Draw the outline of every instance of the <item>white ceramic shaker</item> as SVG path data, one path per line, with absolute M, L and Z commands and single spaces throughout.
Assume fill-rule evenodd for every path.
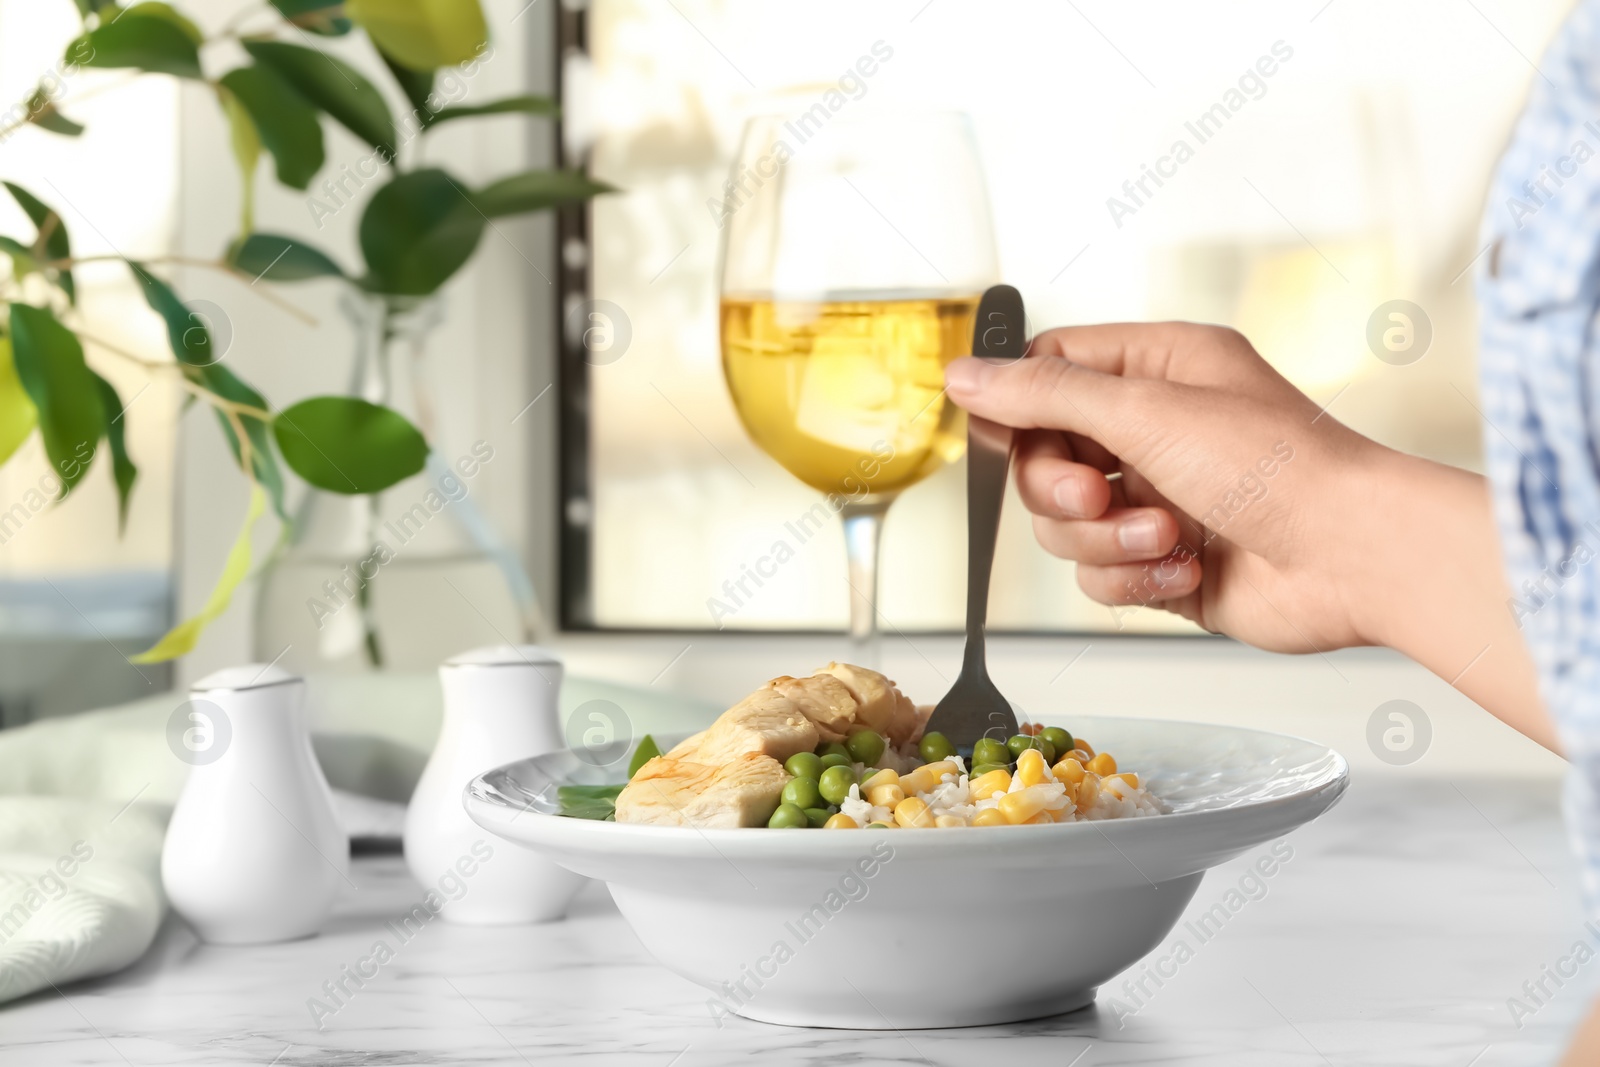
M 349 881 L 349 839 L 336 820 L 329 786 L 314 755 L 306 722 L 305 681 L 277 667 L 257 664 L 224 669 L 194 684 L 190 701 L 175 711 L 168 730 L 169 745 L 191 768 L 170 820 L 161 858 L 163 884 L 174 909 L 209 943 L 239 944 L 281 941 L 315 934 Z
M 535 923 L 561 918 L 586 879 L 489 833 L 470 819 L 463 806 L 464 787 L 477 775 L 501 765 L 565 747 L 558 702 L 563 673 L 562 661 L 552 651 L 532 645 L 503 645 L 474 650 L 448 659 L 439 669 L 444 701 L 442 731 L 407 808 L 403 851 L 410 871 L 425 888 L 440 895 L 443 918 L 458 923 L 480 925 Z

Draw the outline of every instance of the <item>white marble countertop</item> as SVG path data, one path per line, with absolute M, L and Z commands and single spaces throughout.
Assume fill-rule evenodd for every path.
M 1573 869 L 1559 825 L 1555 784 L 1548 778 L 1455 778 L 1366 774 L 1358 768 L 1349 795 L 1326 818 L 1288 838 L 1294 857 L 1207 942 L 1188 935 L 1194 956 L 1145 996 L 1108 984 L 1094 1009 L 1028 1023 L 979 1029 L 879 1033 L 785 1028 L 738 1020 L 719 1029 L 707 1015 L 706 994 L 648 958 L 600 885 L 584 890 L 566 922 L 537 927 L 469 928 L 436 921 L 403 943 L 385 926 L 422 896 L 396 856 L 357 859 L 352 890 L 320 937 L 250 949 L 205 946 L 171 916 L 147 958 L 121 974 L 36 995 L 0 1009 L 0 1065 L 308 1065 L 624 1063 L 658 1067 L 753 1063 L 1035 1063 L 1044 1065 L 1171 1064 L 1290 1067 L 1356 1064 L 1485 1067 L 1552 1062 L 1597 984 L 1600 964 L 1590 960 L 1560 990 L 1544 975 L 1581 940 L 1593 950 L 1600 942 L 1580 921 Z M 318 1028 L 307 1003 L 383 938 L 396 956 Z M 1253 854 L 1208 874 L 1190 907 L 1192 915 L 1209 908 L 1236 884 Z M 1522 987 L 1543 980 L 1549 995 L 1536 1004 Z M 1147 963 L 1173 952 L 1182 923 Z M 1515 1019 L 1507 1001 L 1521 997 L 1529 1013 Z M 949 934 L 959 938 L 963 922 L 952 916 Z M 960 957 L 947 961 L 959 981 Z

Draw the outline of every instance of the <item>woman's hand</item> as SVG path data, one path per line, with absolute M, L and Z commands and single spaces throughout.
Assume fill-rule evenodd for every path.
M 1553 732 L 1537 701 L 1532 668 L 1511 616 L 1486 485 L 1475 475 L 1393 452 L 1347 429 L 1273 370 L 1238 332 L 1218 327 L 1169 323 L 1064 328 L 1039 335 L 1027 359 L 1003 366 L 965 358 L 946 369 L 950 397 L 975 414 L 1022 429 L 1015 476 L 1043 547 L 1077 563 L 1079 584 L 1089 596 L 1120 611 L 1146 606 L 1171 610 L 1213 631 L 1280 652 L 1322 652 L 1350 645 L 1389 644 L 1411 655 L 1518 728 L 1553 746 Z

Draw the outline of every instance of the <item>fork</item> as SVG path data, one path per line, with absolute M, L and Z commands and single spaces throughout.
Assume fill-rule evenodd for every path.
M 962 669 L 954 685 L 938 703 L 925 728 L 943 733 L 959 750 L 969 751 L 978 739 L 997 734 L 1001 741 L 1019 732 L 1013 707 L 988 676 L 985 647 L 986 619 L 992 564 L 1014 439 L 1014 429 L 969 414 L 967 461 L 968 556 L 966 638 Z M 1012 286 L 998 285 L 987 290 L 980 301 L 972 345 L 973 355 L 995 364 L 1010 364 L 1026 355 L 1027 343 L 1024 310 L 1020 294 Z

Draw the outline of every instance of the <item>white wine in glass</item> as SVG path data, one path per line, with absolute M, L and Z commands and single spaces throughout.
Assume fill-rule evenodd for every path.
M 965 446 L 965 415 L 943 393 L 943 367 L 970 350 L 974 316 L 982 291 L 998 280 L 987 196 L 968 120 L 958 113 L 839 114 L 821 123 L 769 115 L 748 122 L 722 205 L 723 253 L 720 324 L 724 372 L 737 412 L 754 442 L 804 483 L 824 493 L 844 521 L 851 598 L 850 633 L 863 660 L 875 659 L 878 542 L 882 517 L 898 493 L 961 456 Z

